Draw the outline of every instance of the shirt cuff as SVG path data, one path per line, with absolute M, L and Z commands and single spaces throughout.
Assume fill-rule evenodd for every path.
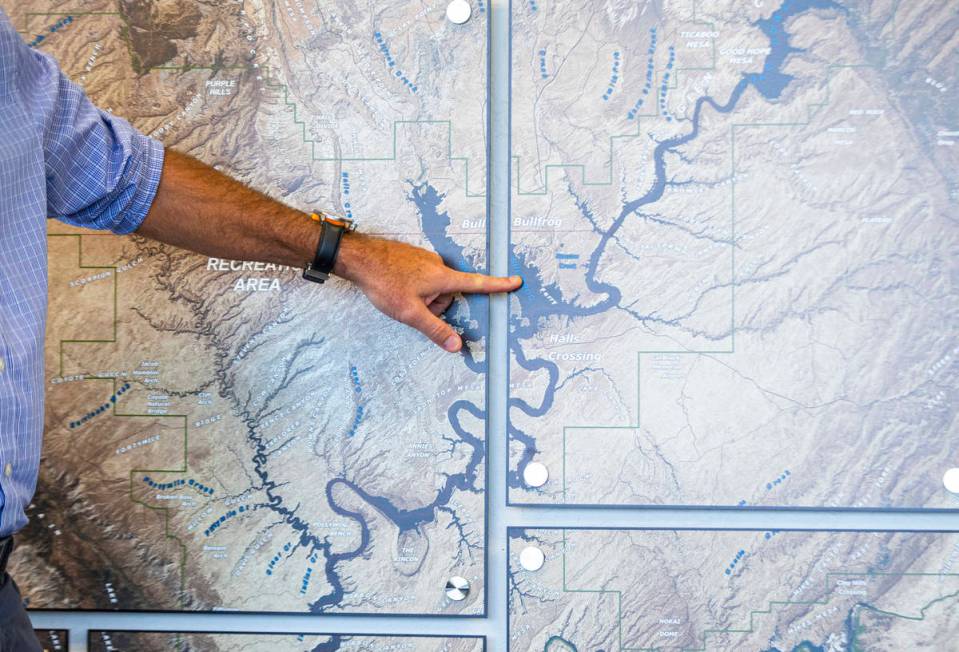
M 163 144 L 157 140 L 142 134 L 136 134 L 134 137 L 140 140 L 140 146 L 143 154 L 140 173 L 136 191 L 128 207 L 123 211 L 121 219 L 111 227 L 111 231 L 120 235 L 132 233 L 137 230 L 145 218 L 154 200 L 160 181 L 165 152 Z

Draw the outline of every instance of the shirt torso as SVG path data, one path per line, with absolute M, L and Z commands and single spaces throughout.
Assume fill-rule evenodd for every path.
M 162 144 L 136 131 L 129 123 L 93 106 L 82 90 L 64 75 L 50 56 L 32 49 L 22 41 L 6 15 L 0 9 L 0 537 L 8 536 L 27 523 L 25 512 L 36 488 L 44 422 L 44 339 L 47 297 L 46 221 L 49 216 L 76 226 L 130 233 L 136 229 L 147 214 L 158 187 L 164 157 Z
M 46 185 L 41 138 L 23 104 L 8 84 L 6 98 L 0 98 L 4 110 L 0 111 L 0 465 L 0 487 L 3 507 L 0 513 L 0 537 L 8 534 L 25 525 L 24 508 L 33 495 L 39 461 L 43 423 L 43 342 L 47 300 L 46 247 Z M 0 43 L 0 57 L 6 58 L 9 54 Z

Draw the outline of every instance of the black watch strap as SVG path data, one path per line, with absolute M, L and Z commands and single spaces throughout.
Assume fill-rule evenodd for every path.
M 320 233 L 316 251 L 313 261 L 307 264 L 303 274 L 304 279 L 319 283 L 323 283 L 327 280 L 335 265 L 340 244 L 344 233 L 352 228 L 351 222 L 344 220 L 333 220 L 322 214 L 312 214 L 313 219 L 320 223 Z

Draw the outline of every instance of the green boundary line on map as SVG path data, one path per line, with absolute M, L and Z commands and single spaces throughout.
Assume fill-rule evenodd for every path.
M 188 474 L 189 427 L 187 414 L 171 414 L 159 415 L 118 412 L 116 401 L 112 403 L 111 410 L 114 417 L 129 418 L 182 419 L 183 437 L 183 458 L 180 468 L 134 468 L 129 471 L 129 497 L 132 502 L 162 513 L 164 525 L 164 537 L 175 541 L 179 549 L 180 557 L 178 565 L 180 577 L 177 604 L 179 609 L 183 610 L 186 593 L 186 545 L 171 529 L 171 508 L 151 504 L 135 496 L 135 476 L 143 473 Z M 275 91 L 282 90 L 284 104 L 292 109 L 294 124 L 301 125 L 303 142 L 311 145 L 311 154 L 314 161 L 325 162 L 345 161 L 350 162 L 384 162 L 396 160 L 398 131 L 399 125 L 446 125 L 447 156 L 450 161 L 462 162 L 464 167 L 464 191 L 468 198 L 484 198 L 486 193 L 471 193 L 469 183 L 469 157 L 453 157 L 452 120 L 394 120 L 392 128 L 392 153 L 387 157 L 361 158 L 339 157 L 315 157 L 316 142 L 306 136 L 306 123 L 299 119 L 297 106 L 291 99 L 287 85 L 275 82 L 267 75 L 264 80 L 267 87 Z M 82 247 L 83 237 L 112 237 L 106 233 L 76 234 L 48 233 L 48 238 L 57 237 L 77 238 L 77 261 L 80 269 L 112 270 L 113 286 L 113 333 L 111 339 L 62 339 L 59 343 L 59 357 L 60 376 L 63 376 L 63 359 L 64 345 L 81 344 L 116 344 L 118 340 L 118 278 L 116 265 L 84 265 Z M 146 72 L 159 71 L 188 72 L 198 70 L 218 71 L 223 70 L 256 70 L 253 66 L 239 65 L 210 66 L 185 64 L 181 66 L 156 66 L 149 68 Z M 111 16 L 123 19 L 119 12 L 74 12 L 66 10 L 55 12 L 30 12 L 26 14 L 25 29 L 20 33 L 27 33 L 31 16 Z M 84 380 L 111 381 L 115 396 L 117 389 L 117 377 L 85 376 Z
M 186 570 L 186 546 L 180 538 L 171 532 L 170 521 L 171 508 L 152 505 L 134 496 L 134 475 L 142 473 L 171 473 L 184 474 L 188 472 L 188 414 L 167 414 L 163 415 L 119 412 L 118 408 L 119 398 L 111 405 L 112 416 L 121 418 L 182 419 L 183 435 L 183 457 L 181 468 L 166 469 L 156 468 L 135 468 L 130 470 L 129 496 L 131 501 L 163 514 L 165 538 L 174 540 L 179 547 L 180 557 L 179 563 L 180 579 L 177 603 L 182 609 L 185 596 Z M 76 238 L 78 268 L 83 269 L 112 269 L 113 289 L 113 335 L 111 339 L 66 339 L 60 340 L 59 350 L 60 376 L 64 376 L 63 363 L 63 344 L 102 344 L 117 343 L 118 325 L 118 288 L 119 280 L 116 265 L 84 265 L 83 260 L 82 242 L 84 237 L 113 237 L 112 234 L 102 233 L 78 234 L 49 233 L 47 238 Z M 117 377 L 107 376 L 85 375 L 84 380 L 111 382 L 114 397 L 117 391 Z
M 755 617 L 763 615 L 772 615 L 774 607 L 803 606 L 822 606 L 828 604 L 832 596 L 820 600 L 770 600 L 767 608 L 750 610 L 749 615 L 749 627 L 745 629 L 736 628 L 714 629 L 706 629 L 703 633 L 703 648 L 682 647 L 682 652 L 706 652 L 709 635 L 736 634 L 747 634 L 755 631 Z M 622 591 L 605 589 L 572 589 L 568 587 L 567 576 L 567 529 L 562 529 L 562 590 L 566 593 L 586 593 L 607 594 L 615 597 L 617 604 L 617 632 L 620 652 L 662 652 L 663 648 L 657 647 L 624 647 L 622 629 Z M 932 573 L 912 572 L 895 573 L 873 572 L 826 572 L 825 591 L 831 592 L 830 583 L 832 578 L 849 577 L 918 577 L 959 578 L 959 573 Z M 926 609 L 949 598 L 959 598 L 959 589 L 955 592 L 937 597 L 920 608 L 921 616 L 917 617 L 879 609 L 867 604 L 855 605 L 883 615 L 914 621 L 924 621 Z M 563 638 L 564 643 L 570 643 Z
M 730 124 L 730 233 L 729 240 L 732 244 L 730 248 L 730 323 L 729 348 L 716 350 L 637 350 L 636 415 L 636 424 L 623 426 L 595 425 L 563 426 L 562 443 L 562 491 L 563 503 L 567 503 L 568 490 L 567 477 L 567 433 L 580 430 L 640 430 L 642 422 L 641 417 L 641 389 L 642 385 L 641 366 L 643 355 L 730 355 L 736 353 L 735 340 L 735 324 L 736 306 L 735 301 L 736 275 L 736 206 L 735 195 L 737 174 L 736 163 L 736 131 L 754 128 L 778 127 L 795 128 L 809 125 L 816 114 L 830 104 L 831 92 L 831 83 L 838 71 L 849 69 L 874 68 L 868 64 L 832 64 L 827 67 L 826 84 L 826 95 L 824 101 L 808 104 L 806 121 L 777 123 L 773 122 L 741 123 Z
M 117 339 L 117 323 L 116 319 L 117 309 L 117 267 L 113 265 L 106 265 L 100 266 L 83 264 L 82 239 L 82 234 L 48 234 L 47 238 L 54 237 L 77 238 L 77 260 L 79 269 L 112 270 L 111 275 L 114 287 L 112 300 L 114 316 L 113 325 L 113 336 L 109 339 L 61 339 L 58 346 L 59 376 L 64 376 L 64 366 L 63 362 L 64 344 L 96 344 L 115 343 Z M 92 377 L 96 379 L 108 379 L 104 377 Z
M 304 144 L 310 145 L 312 162 L 385 162 L 396 161 L 397 153 L 398 126 L 403 125 L 446 126 L 446 160 L 463 163 L 464 191 L 466 198 L 486 198 L 486 192 L 471 192 L 470 187 L 470 157 L 453 156 L 453 135 L 452 120 L 392 120 L 392 150 L 389 155 L 369 157 L 345 157 L 337 156 L 325 157 L 316 155 L 317 141 L 307 136 L 306 122 L 299 118 L 297 104 L 291 100 L 288 86 L 271 78 L 267 70 L 248 65 L 229 65 L 216 66 L 187 64 L 179 66 L 155 66 L 148 68 L 146 72 L 158 71 L 168 71 L 187 72 L 199 70 L 217 71 L 224 70 L 244 70 L 249 71 L 262 70 L 267 73 L 263 78 L 265 86 L 274 91 L 282 91 L 284 104 L 292 109 L 294 124 L 301 127 L 301 137 Z M 25 28 L 22 33 L 27 33 L 30 18 L 34 16 L 115 16 L 126 24 L 120 12 L 89 12 L 64 10 L 56 12 L 30 12 L 26 13 Z
M 547 164 L 543 166 L 544 182 L 542 190 L 523 191 L 520 186 L 522 157 L 511 155 L 516 173 L 515 189 L 518 196 L 542 196 L 548 194 L 550 174 L 551 170 L 576 169 L 580 171 L 581 186 L 611 186 L 613 182 L 612 174 L 614 161 L 613 146 L 615 140 L 628 140 L 642 136 L 641 129 L 642 118 L 658 119 L 660 116 L 654 105 L 652 113 L 642 113 L 636 114 L 636 133 L 617 134 L 609 137 L 609 156 L 603 164 L 609 171 L 607 180 L 589 181 L 586 177 L 586 164 Z M 677 67 L 673 80 L 673 85 L 668 86 L 668 90 L 674 90 L 678 88 L 678 80 L 680 72 L 698 71 L 696 72 L 716 71 L 716 39 L 712 38 L 711 43 L 712 64 L 708 66 L 699 66 Z M 708 26 L 711 31 L 715 31 L 715 23 L 697 19 L 698 2 L 693 2 L 693 18 L 687 23 Z M 654 76 L 651 88 L 656 89 L 661 74 L 657 71 Z
M 453 133 L 451 120 L 394 120 L 392 126 L 392 149 L 388 155 L 376 157 L 348 157 L 336 156 L 332 157 L 316 156 L 316 149 L 317 141 L 307 136 L 306 129 L 306 122 L 298 118 L 298 108 L 295 102 L 291 102 L 287 85 L 265 78 L 266 85 L 275 90 L 282 90 L 284 104 L 292 109 L 294 124 L 300 126 L 302 141 L 311 146 L 311 157 L 313 161 L 320 162 L 388 162 L 396 160 L 398 148 L 397 146 L 398 130 L 399 125 L 446 125 L 447 154 L 446 158 L 450 161 L 462 162 L 464 166 L 464 188 L 466 197 L 473 198 L 480 198 L 485 197 L 486 193 L 475 193 L 470 191 L 469 159 L 465 157 L 453 157 Z

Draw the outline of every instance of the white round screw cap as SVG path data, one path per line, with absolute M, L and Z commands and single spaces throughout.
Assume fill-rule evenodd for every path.
M 525 570 L 534 572 L 539 570 L 545 564 L 545 556 L 541 549 L 534 546 L 528 546 L 521 551 L 520 556 L 520 564 Z
M 448 19 L 455 24 L 464 24 L 470 19 L 472 11 L 470 4 L 467 0 L 452 0 L 447 7 L 446 14 Z
M 955 467 L 947 470 L 943 476 L 943 484 L 947 491 L 955 494 L 959 494 L 959 467 Z
M 528 486 L 534 488 L 542 487 L 548 480 L 549 476 L 549 472 L 547 468 L 544 464 L 537 462 L 530 462 L 525 466 L 523 473 L 524 482 Z

